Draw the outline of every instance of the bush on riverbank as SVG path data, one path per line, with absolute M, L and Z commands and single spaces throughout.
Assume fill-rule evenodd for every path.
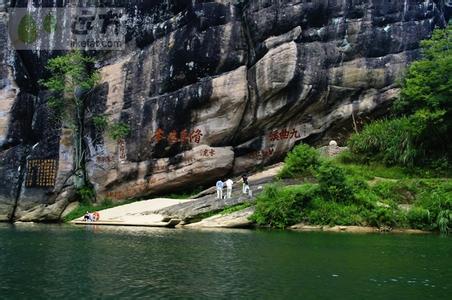
M 276 228 L 284 228 L 290 225 L 301 221 L 302 215 L 302 211 L 307 204 L 318 194 L 318 186 L 316 185 L 307 184 L 298 186 L 290 186 L 284 187 L 277 184 L 273 184 L 265 187 L 264 192 L 259 195 L 256 200 L 256 211 L 251 218 L 254 221 L 259 225 L 264 226 L 268 225 L 268 226 Z
M 282 228 L 301 222 L 314 225 L 347 225 L 410 228 L 429 230 L 450 231 L 452 223 L 452 180 L 446 179 L 415 178 L 419 173 L 413 174 L 406 170 L 398 167 L 385 169 L 381 166 L 371 166 L 347 165 L 334 160 L 330 160 L 319 158 L 319 166 L 314 174 L 316 182 L 314 183 L 284 187 L 278 184 L 269 186 L 256 198 L 256 210 L 252 218 L 258 225 Z
M 320 166 L 321 162 L 320 155 L 317 150 L 305 144 L 302 144 L 295 147 L 287 156 L 284 162 L 284 165 L 282 169 L 279 174 L 280 178 L 311 177 L 313 177 L 316 172 Z
M 341 168 L 328 161 L 323 161 L 316 174 L 316 177 L 319 183 L 320 191 L 323 198 L 331 201 L 338 202 L 348 202 L 353 199 L 353 195 L 351 187 L 349 183 L 346 178 L 345 173 Z
M 387 165 L 398 165 L 413 166 L 415 161 L 423 154 L 422 149 L 417 147 L 419 143 L 420 135 L 425 129 L 425 124 L 421 124 L 421 122 L 417 122 L 411 118 L 404 117 L 397 119 L 376 121 L 366 126 L 361 133 L 353 135 L 348 142 L 348 146 L 356 161 L 363 163 L 368 163 L 372 161 L 380 161 Z

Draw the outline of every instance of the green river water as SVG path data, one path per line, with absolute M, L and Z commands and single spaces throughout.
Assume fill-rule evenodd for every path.
M 435 235 L 350 234 L 324 233 L 304 233 L 281 231 L 216 230 L 205 231 L 131 228 L 81 227 L 50 225 L 0 225 L 0 299 L 116 299 L 120 298 L 163 299 L 375 299 L 452 299 L 452 238 Z

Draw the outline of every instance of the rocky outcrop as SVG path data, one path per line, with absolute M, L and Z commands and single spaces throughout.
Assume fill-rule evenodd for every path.
M 89 152 L 87 163 L 91 180 L 101 198 L 121 199 L 209 184 L 228 174 L 236 174 L 278 161 L 297 143 L 322 144 L 333 138 L 341 144 L 353 128 L 352 114 L 358 125 L 370 118 L 384 114 L 391 101 L 398 96 L 397 81 L 409 63 L 419 55 L 419 41 L 430 36 L 434 26 L 444 26 L 449 9 L 442 1 L 395 0 L 391 1 L 360 0 L 356 1 L 313 0 L 309 1 L 242 1 L 213 0 L 209 1 L 124 1 L 127 13 L 127 45 L 124 51 L 94 53 L 102 76 L 102 84 L 91 101 L 87 121 L 88 133 L 85 139 Z M 36 82 L 45 76 L 44 67 L 47 59 L 59 53 L 40 51 L 13 51 L 6 38 L 7 8 L 11 6 L 54 5 L 46 1 L 0 1 L 0 41 L 7 46 L 0 49 L 0 191 L 0 220 L 57 220 L 66 208 L 71 191 L 72 149 L 70 132 L 54 122 L 46 104 L 48 97 Z M 123 140 L 115 141 L 92 125 L 90 116 L 103 113 L 112 122 L 122 121 L 130 126 L 131 134 Z
M 248 228 L 253 226 L 253 221 L 248 220 L 254 212 L 256 208 L 252 207 L 248 207 L 248 208 L 228 214 L 224 215 L 220 214 L 202 220 L 202 221 L 186 225 L 183 227 L 190 228 Z
M 388 228 L 384 226 L 380 228 L 376 227 L 362 226 L 332 226 L 312 225 L 308 225 L 301 223 L 302 224 L 297 224 L 289 227 L 290 230 L 299 231 L 305 231 L 310 232 L 314 231 L 335 232 L 358 233 L 364 234 L 365 233 L 385 233 L 389 232 L 393 233 L 414 234 L 427 234 L 431 232 L 416 229 L 398 228 Z
M 182 203 L 152 212 L 156 214 L 162 215 L 169 219 L 181 219 L 185 224 L 198 222 L 199 221 L 206 217 L 206 214 L 213 214 L 229 207 L 253 201 L 254 199 L 236 192 L 232 198 L 228 199 L 216 199 L 215 194 L 208 195 L 192 201 Z

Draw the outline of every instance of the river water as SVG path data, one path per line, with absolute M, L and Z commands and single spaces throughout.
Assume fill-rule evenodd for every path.
M 203 231 L 160 229 L 80 227 L 49 225 L 0 225 L 0 299 L 46 299 L 59 298 L 74 299 L 99 298 L 116 299 L 120 298 L 177 299 L 345 299 L 452 299 L 452 238 L 433 235 L 421 235 L 305 233 L 278 231 L 219 230 Z

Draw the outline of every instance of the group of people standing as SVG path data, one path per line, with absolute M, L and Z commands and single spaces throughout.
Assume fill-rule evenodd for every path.
M 223 199 L 223 190 L 225 186 L 226 188 L 226 198 L 229 198 L 228 199 L 232 197 L 232 190 L 234 182 L 230 179 L 225 180 L 227 181 L 218 180 L 216 184 L 217 198 L 218 199 Z M 252 196 L 252 192 L 249 186 L 248 177 L 246 174 L 242 176 L 242 193 L 244 194 L 248 194 L 250 198 Z

